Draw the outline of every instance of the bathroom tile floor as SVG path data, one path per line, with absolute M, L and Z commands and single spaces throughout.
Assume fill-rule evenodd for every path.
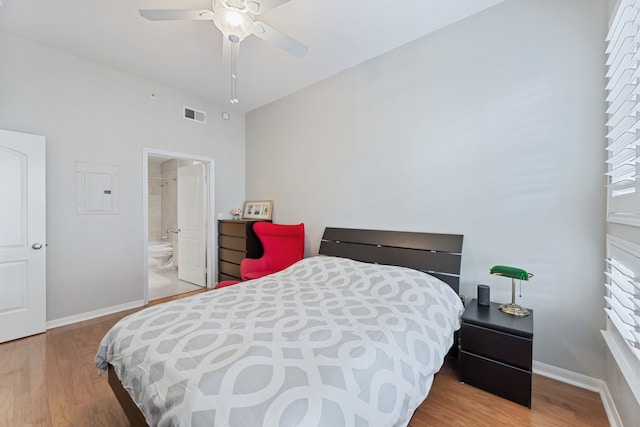
M 192 291 L 202 289 L 200 286 L 184 281 L 178 279 L 178 272 L 177 268 L 173 266 L 165 267 L 158 267 L 152 266 L 149 270 L 149 301 L 167 297 Z

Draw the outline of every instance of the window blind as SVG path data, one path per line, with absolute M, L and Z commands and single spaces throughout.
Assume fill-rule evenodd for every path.
M 621 0 L 613 19 L 607 37 L 606 55 L 607 99 L 607 161 L 607 179 L 609 202 L 609 213 L 626 215 L 630 214 L 638 216 L 635 220 L 640 226 L 640 193 L 636 188 L 638 172 L 638 160 L 637 149 L 640 132 L 640 0 Z
M 624 376 L 636 400 L 640 403 L 640 284 L 638 278 L 640 274 L 640 245 L 628 241 L 619 237 L 608 234 L 606 240 L 605 297 L 606 329 L 602 331 L 603 337 L 620 371 Z
M 605 273 L 606 279 L 605 286 L 607 290 L 605 297 L 606 302 L 605 311 L 612 324 L 630 348 L 635 357 L 640 360 L 640 284 L 636 279 L 634 271 L 629 268 L 621 261 L 614 257 L 606 258 L 607 270 Z

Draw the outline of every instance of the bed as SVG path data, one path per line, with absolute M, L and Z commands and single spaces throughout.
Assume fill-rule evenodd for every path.
M 94 362 L 101 372 L 107 371 L 109 383 L 133 426 L 385 426 L 407 426 L 414 411 L 428 395 L 433 380 L 453 342 L 463 309 L 458 292 L 463 237 L 459 235 L 334 228 L 326 228 L 317 256 L 307 258 L 282 271 L 265 277 L 148 308 L 123 318 L 104 336 Z

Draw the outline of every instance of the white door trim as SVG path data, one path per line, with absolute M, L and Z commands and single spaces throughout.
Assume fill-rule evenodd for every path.
M 207 190 L 208 204 L 207 227 L 207 237 L 206 241 L 207 249 L 207 267 L 206 288 L 212 288 L 215 284 L 214 279 L 217 273 L 217 265 L 215 261 L 217 258 L 217 245 L 215 241 L 215 237 L 217 232 L 217 224 L 214 217 L 215 207 L 214 191 L 215 187 L 214 182 L 215 160 L 209 157 L 149 148 L 143 148 L 142 183 L 143 193 L 142 197 L 143 205 L 143 234 L 142 238 L 143 260 L 143 298 L 145 306 L 149 301 L 148 286 L 148 225 L 148 162 L 149 156 L 160 156 L 179 159 L 200 161 L 207 164 L 207 177 L 208 181 Z

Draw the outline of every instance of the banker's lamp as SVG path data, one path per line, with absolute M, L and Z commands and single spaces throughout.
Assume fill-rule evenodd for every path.
M 490 273 L 494 275 L 508 277 L 512 279 L 512 299 L 510 304 L 503 304 L 498 307 L 502 312 L 519 317 L 529 316 L 529 312 L 527 309 L 520 306 L 515 303 L 515 279 L 528 281 L 534 275 L 522 269 L 513 267 L 497 265 L 491 268 Z

